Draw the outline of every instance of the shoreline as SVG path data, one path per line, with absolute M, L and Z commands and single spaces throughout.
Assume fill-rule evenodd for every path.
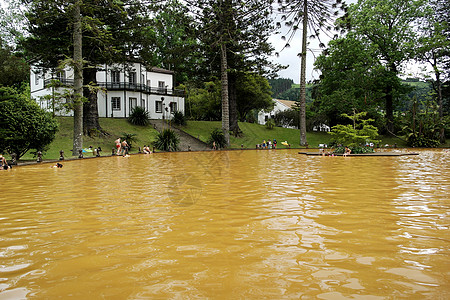
M 149 155 L 163 153 L 180 153 L 193 152 L 191 153 L 200 152 L 227 151 L 244 151 L 255 150 L 259 151 L 278 150 L 311 150 L 307 152 L 305 151 L 296 152 L 299 154 L 310 156 L 324 156 L 319 152 L 317 151 L 321 148 L 295 148 L 291 147 L 291 148 L 264 149 L 248 148 L 239 148 L 216 150 L 196 150 L 188 151 L 188 150 L 168 152 L 164 151 L 158 151 L 151 154 L 137 153 L 131 153 L 128 155 Z M 357 154 L 351 154 L 347 156 L 352 157 L 384 157 L 390 156 L 394 157 L 411 155 L 409 156 L 419 155 L 419 153 L 410 151 L 409 149 L 415 149 L 417 148 L 377 148 L 379 151 L 373 153 Z M 65 158 L 64 160 L 56 159 L 45 159 L 40 162 L 35 161 L 37 160 L 29 161 L 20 161 L 16 164 L 11 166 L 12 168 L 31 165 L 45 164 L 61 162 L 68 161 L 72 161 L 88 159 L 104 158 L 108 158 L 123 155 L 105 155 L 103 156 L 85 156 L 82 158 L 75 157 Z M 436 150 L 441 149 L 449 149 L 445 147 L 440 148 L 419 148 L 422 149 Z M 388 150 L 396 149 L 400 150 L 402 149 L 406 149 L 407 152 L 400 151 L 394 152 Z M 335 156 L 342 156 L 342 154 L 335 154 Z

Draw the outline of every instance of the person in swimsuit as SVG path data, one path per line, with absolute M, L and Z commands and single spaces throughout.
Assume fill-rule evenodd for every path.
M 120 155 L 121 149 L 121 142 L 120 138 L 119 138 L 115 140 L 116 149 L 117 149 L 116 155 Z

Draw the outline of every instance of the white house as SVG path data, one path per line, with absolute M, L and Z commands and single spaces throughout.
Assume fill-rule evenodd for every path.
M 105 65 L 97 71 L 96 77 L 97 83 L 100 88 L 98 92 L 98 109 L 99 117 L 128 117 L 132 109 L 137 106 L 145 108 L 149 113 L 150 119 L 157 119 L 170 118 L 172 112 L 178 111 L 185 112 L 185 104 L 184 91 L 174 89 L 174 72 L 167 70 L 153 67 L 147 69 L 143 64 L 137 63 L 130 63 L 125 65 Z M 70 89 L 73 84 L 73 70 L 68 68 L 63 71 L 53 72 L 46 72 L 36 66 L 32 66 L 30 75 L 31 95 L 41 107 L 49 111 L 54 110 L 55 96 L 57 93 L 61 93 L 66 89 Z M 55 110 L 55 115 L 66 116 L 73 115 L 72 111 Z M 64 87 L 51 87 L 52 79 L 58 79 Z
M 262 109 L 258 114 L 258 124 L 265 125 L 268 119 L 273 118 L 278 112 L 283 111 L 290 109 L 292 109 L 296 102 L 296 101 L 273 99 L 274 103 L 274 107 L 272 111 L 268 112 L 263 111 Z
M 273 99 L 275 105 L 274 106 L 273 110 L 269 112 L 264 112 L 266 111 L 262 110 L 258 113 L 258 124 L 265 125 L 268 119 L 273 118 L 278 112 L 285 111 L 289 109 L 294 109 L 296 101 Z M 328 125 L 324 124 L 320 124 L 313 127 L 313 131 L 323 131 L 328 132 L 330 131 L 330 127 Z M 289 127 L 292 128 L 296 128 L 294 127 Z

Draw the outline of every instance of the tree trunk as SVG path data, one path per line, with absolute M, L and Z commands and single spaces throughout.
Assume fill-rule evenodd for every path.
M 443 101 L 442 90 L 442 86 L 440 78 L 440 73 L 437 64 L 436 58 L 437 57 L 433 56 L 434 60 L 433 59 L 434 64 L 433 66 L 436 78 L 437 103 L 439 108 L 439 119 L 441 124 L 440 133 L 440 141 L 443 145 L 446 141 L 445 136 L 445 128 L 443 120 Z
M 229 111 L 230 127 L 230 131 L 234 133 L 235 136 L 239 135 L 241 131 L 240 130 L 238 123 L 237 99 L 236 90 L 236 85 L 237 75 L 236 73 L 232 73 L 228 76 L 229 98 Z
M 306 65 L 307 37 L 308 15 L 307 7 L 308 1 L 304 0 L 304 4 L 303 25 L 302 39 L 301 62 L 300 87 L 300 146 L 307 146 L 306 131 Z
M 386 116 L 386 128 L 389 134 L 394 134 L 393 110 L 393 89 L 392 85 L 388 83 L 388 85 L 386 88 L 385 104 Z
M 97 69 L 95 68 L 86 68 L 83 70 L 84 84 L 83 94 L 87 101 L 83 105 L 83 118 L 84 134 L 90 136 L 94 135 L 97 133 L 102 133 L 103 131 L 99 123 L 98 107 L 97 96 L 97 89 L 90 89 L 86 86 L 89 85 L 96 87 L 97 85 L 96 77 Z
M 81 18 L 81 14 L 80 7 L 82 2 L 81 0 L 77 0 L 74 5 L 74 13 L 73 38 L 74 52 L 73 56 L 74 60 L 74 119 L 73 146 L 73 151 L 72 155 L 77 155 L 83 146 L 83 112 L 82 97 L 83 87 L 82 89 L 83 81 L 83 76 L 82 71 L 83 67 L 82 54 L 82 37 Z
M 230 126 L 229 117 L 229 107 L 228 88 L 227 53 L 226 54 L 227 49 L 225 43 L 221 40 L 221 83 L 222 91 L 221 95 L 222 99 L 222 128 L 225 138 L 227 147 L 230 143 L 230 139 L 229 130 Z

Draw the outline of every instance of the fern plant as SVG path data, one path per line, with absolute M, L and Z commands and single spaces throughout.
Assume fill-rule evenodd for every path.
M 186 120 L 184 115 L 181 111 L 177 111 L 173 113 L 173 117 L 171 121 L 174 124 L 179 126 L 183 126 L 186 125 Z
M 156 139 L 153 143 L 154 146 L 158 149 L 164 151 L 175 151 L 179 150 L 179 144 L 180 140 L 178 136 L 173 129 L 165 129 L 164 130 L 158 133 L 156 137 Z
M 142 107 L 138 106 L 137 106 L 132 109 L 130 114 L 128 118 L 128 120 L 131 124 L 141 126 L 147 126 L 149 123 L 149 112 Z
M 221 148 L 225 148 L 227 143 L 224 135 L 221 129 L 215 128 L 211 133 L 207 143 L 210 146 L 212 146 L 215 141 L 215 143 L 216 147 Z

